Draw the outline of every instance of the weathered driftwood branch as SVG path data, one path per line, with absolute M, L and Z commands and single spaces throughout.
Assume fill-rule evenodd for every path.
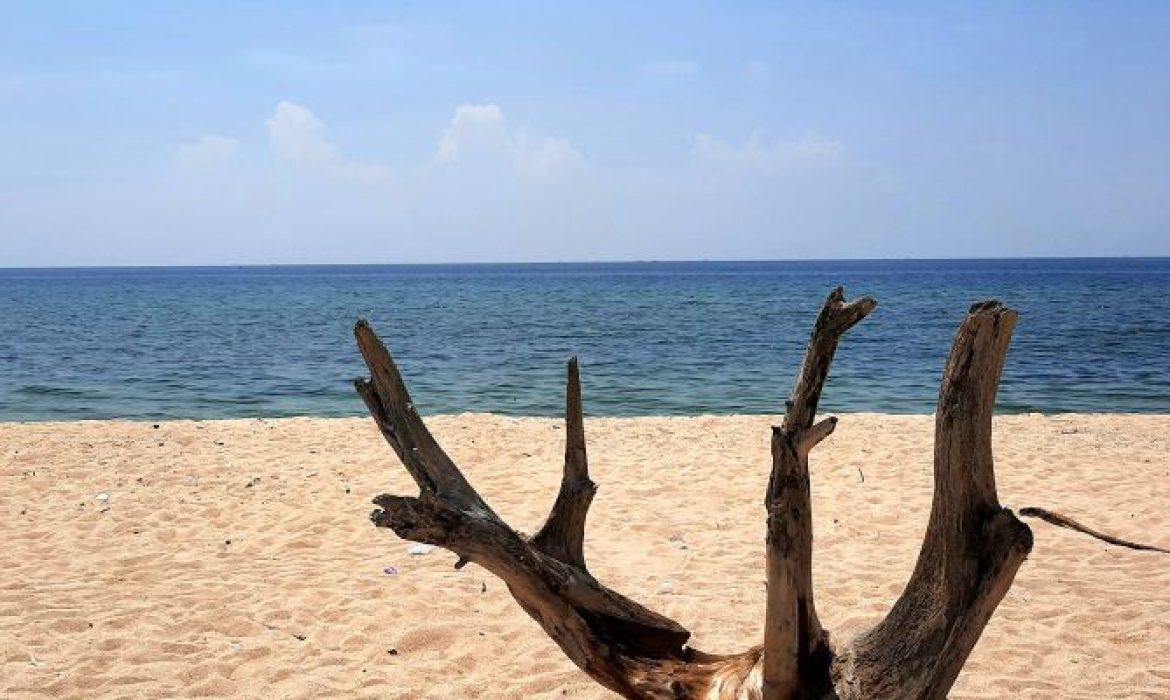
M 808 456 L 812 448 L 834 431 L 835 418 L 815 422 L 817 404 L 840 337 L 873 310 L 875 303 L 867 297 L 848 304 L 839 288 L 828 297 L 817 320 L 782 425 L 772 431 L 773 466 L 767 492 L 767 604 L 763 645 L 732 656 L 711 656 L 688 647 L 688 630 L 602 585 L 587 571 L 583 549 L 585 516 L 596 489 L 588 474 L 576 360 L 569 363 L 566 404 L 566 457 L 561 487 L 549 518 L 534 538 L 524 538 L 491 510 L 438 445 L 415 410 L 392 358 L 367 324 L 360 321 L 354 332 L 372 378 L 355 382 L 379 428 L 420 488 L 418 498 L 378 495 L 372 521 L 407 539 L 443 546 L 459 556 L 458 564 L 475 562 L 503 579 L 519 604 L 584 672 L 626 698 L 943 698 L 1031 547 L 1031 532 L 997 502 L 991 448 L 991 415 L 1015 314 L 993 302 L 974 305 L 956 335 L 941 387 L 936 425 L 935 492 L 927 534 L 911 581 L 885 620 L 853 642 L 836 648 L 818 622 L 811 577 L 812 535 Z
M 847 304 L 841 287 L 830 293 L 817 319 L 781 425 L 773 429 L 771 444 L 773 464 L 765 501 L 767 512 L 767 603 L 765 616 L 762 682 L 763 698 L 788 698 L 812 691 L 822 695 L 830 687 L 829 668 L 832 657 L 826 632 L 821 628 L 813 599 L 811 494 L 808 456 L 813 447 L 833 432 L 837 418 L 828 418 L 814 424 L 817 407 L 840 338 L 877 306 L 868 296 Z
M 380 508 L 370 515 L 376 526 L 392 528 L 402 538 L 442 546 L 458 555 L 460 563 L 475 562 L 504 580 L 515 599 L 577 665 L 607 687 L 628 697 L 649 697 L 640 688 L 660 663 L 686 660 L 692 654 L 684 647 L 690 633 L 678 624 L 601 585 L 585 568 L 582 547 L 585 515 L 594 487 L 587 474 L 578 382 L 575 361 L 569 367 L 566 461 L 562 489 L 548 521 L 535 538 L 525 539 L 490 509 L 435 441 L 417 413 L 392 358 L 367 323 L 359 322 L 354 333 L 372 376 L 369 381 L 358 379 L 355 384 L 385 438 L 401 459 L 422 493 L 417 498 L 383 495 L 373 499 Z
M 581 391 L 577 358 L 569 359 L 567 370 L 565 419 L 566 433 L 564 471 L 559 492 L 548 519 L 532 540 L 534 546 L 550 556 L 584 570 L 586 566 L 583 549 L 585 527 L 588 509 L 598 488 L 589 478 L 584 430 Z
M 956 335 L 943 376 L 936 415 L 934 462 L 934 496 L 926 534 L 911 580 L 887 617 L 855 642 L 847 658 L 860 697 L 944 698 L 1032 546 L 1031 530 L 998 503 L 992 454 L 992 415 L 999 380 L 1017 314 L 994 301 L 973 305 Z

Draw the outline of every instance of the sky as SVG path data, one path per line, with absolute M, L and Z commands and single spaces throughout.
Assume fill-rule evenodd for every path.
M 241 2 L 5 2 L 0 32 L 0 268 L 25 266 L 1082 256 L 1170 256 L 1170 2 L 770 3 Z

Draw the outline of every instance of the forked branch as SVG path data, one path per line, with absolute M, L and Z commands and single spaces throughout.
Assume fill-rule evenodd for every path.
M 781 425 L 773 429 L 771 445 L 773 464 L 765 502 L 767 513 L 767 604 L 765 618 L 762 676 L 762 689 L 765 700 L 796 697 L 832 687 L 829 671 L 831 659 L 828 636 L 820 625 L 813 597 L 811 492 L 808 459 L 811 449 L 835 430 L 836 418 L 829 418 L 814 424 L 817 406 L 841 336 L 876 308 L 876 302 L 867 296 L 846 304 L 842 287 L 831 291 L 818 316 Z
M 473 561 L 504 580 L 515 599 L 577 665 L 607 687 L 628 697 L 656 697 L 643 689 L 659 680 L 655 668 L 695 657 L 685 646 L 690 632 L 673 621 L 655 613 L 597 582 L 585 567 L 582 546 L 586 512 L 595 488 L 587 474 L 579 382 L 575 362 L 570 362 L 567 395 L 567 436 L 565 471 L 561 491 L 548 520 L 536 537 L 527 540 L 493 512 L 441 449 L 419 417 L 394 361 L 368 324 L 360 321 L 354 329 L 358 344 L 372 378 L 354 382 L 385 438 L 401 459 L 422 493 L 416 498 L 382 494 L 373 500 L 380 507 L 370 515 L 375 525 L 392 529 L 403 538 L 444 547 L 459 556 L 458 565 Z

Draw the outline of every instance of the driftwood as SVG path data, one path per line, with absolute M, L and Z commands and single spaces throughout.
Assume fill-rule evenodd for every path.
M 997 500 L 991 445 L 993 405 L 1017 313 L 992 301 L 973 305 L 956 333 L 941 383 L 936 418 L 933 503 L 918 562 L 903 593 L 882 622 L 849 643 L 836 644 L 820 625 L 813 597 L 809 453 L 835 429 L 836 418 L 815 421 L 818 401 L 840 338 L 877 306 L 869 297 L 846 303 L 840 287 L 830 294 L 819 314 L 781 425 L 772 430 L 772 471 L 765 498 L 767 595 L 763 644 L 734 655 L 716 656 L 692 648 L 686 628 L 605 586 L 588 572 L 583 547 L 585 521 L 596 487 L 589 478 L 577 362 L 570 359 L 567 372 L 565 465 L 560 489 L 547 522 L 529 539 L 505 523 L 480 496 L 434 439 L 417 412 L 391 356 L 367 323 L 358 322 L 354 335 L 372 376 L 354 383 L 382 433 L 421 490 L 418 497 L 379 495 L 371 520 L 406 539 L 440 546 L 458 554 L 457 568 L 472 561 L 502 579 L 517 602 L 578 667 L 606 687 L 626 698 L 899 698 L 944 698 L 1032 546 L 1032 532 Z

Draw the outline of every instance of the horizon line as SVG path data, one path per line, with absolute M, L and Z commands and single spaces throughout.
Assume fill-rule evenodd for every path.
M 963 261 L 971 262 L 1060 260 L 1064 261 L 1119 260 L 1170 260 L 1170 255 L 1120 255 L 1106 256 L 1048 255 L 1044 256 L 997 256 L 915 257 L 911 256 L 874 258 L 770 258 L 749 259 L 721 258 L 686 259 L 541 260 L 465 261 L 437 262 L 339 262 L 317 263 L 295 262 L 140 264 L 46 265 L 18 266 L 0 266 L 0 271 L 39 270 L 79 270 L 257 268 L 328 267 L 427 267 L 460 266 L 464 267 L 507 266 L 612 265 L 721 263 L 735 264 L 754 263 L 895 262 L 940 262 Z

